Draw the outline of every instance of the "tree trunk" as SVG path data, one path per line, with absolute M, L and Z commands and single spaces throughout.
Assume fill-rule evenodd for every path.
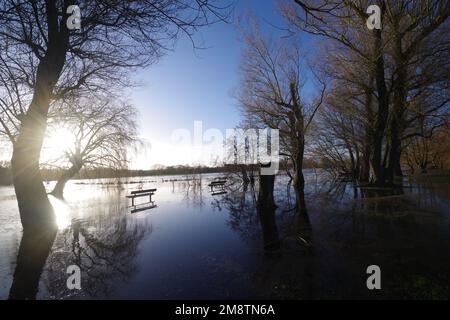
M 64 189 L 67 182 L 77 174 L 80 170 L 82 166 L 83 165 L 72 165 L 72 167 L 70 168 L 61 175 L 56 184 L 51 194 L 55 196 L 56 197 L 63 198 Z
M 306 215 L 306 205 L 304 195 L 304 186 L 305 184 L 302 170 L 303 168 L 304 151 L 305 145 L 305 121 L 302 107 L 299 102 L 299 98 L 297 95 L 296 87 L 292 82 L 290 85 L 290 92 L 293 105 L 293 112 L 290 117 L 289 121 L 293 132 L 291 136 L 293 147 L 292 155 L 294 168 L 294 187 L 296 194 L 296 200 L 299 213 Z
M 373 113 L 372 109 L 373 93 L 373 72 L 370 72 L 369 82 L 368 87 L 365 92 L 365 109 L 367 117 L 367 122 L 364 127 L 364 140 L 362 154 L 362 159 L 361 170 L 359 178 L 360 181 L 365 183 L 369 182 L 370 174 L 370 160 L 372 148 L 371 144 L 372 140 L 372 132 L 373 130 L 371 126 L 373 122 Z
M 302 170 L 303 162 L 303 149 L 294 158 L 294 178 L 293 182 L 296 195 L 297 206 L 299 213 L 306 215 L 307 213 L 306 208 L 306 204 L 304 195 L 304 191 L 305 183 L 303 174 Z
M 387 184 L 392 185 L 394 184 L 394 177 L 397 171 L 400 166 L 400 156 L 401 142 L 399 138 L 399 130 L 394 127 L 398 126 L 398 121 L 392 121 L 389 125 L 395 128 L 390 128 L 389 133 L 389 141 L 387 153 L 388 153 L 387 159 L 386 174 L 386 180 Z
M 371 147 L 369 143 L 365 143 L 364 148 L 362 154 L 362 159 L 361 170 L 359 180 L 362 182 L 367 182 L 369 181 L 370 173 L 370 157 Z
M 14 144 L 11 165 L 13 176 L 13 181 L 17 198 L 22 224 L 24 231 L 33 226 L 47 225 L 54 222 L 53 210 L 46 193 L 39 170 L 39 159 L 47 125 L 47 118 L 54 87 L 58 81 L 65 62 L 69 40 L 69 32 L 65 25 L 65 21 L 59 18 L 58 8 L 55 1 L 46 1 L 46 6 L 48 30 L 48 40 L 46 54 L 39 62 L 35 78 L 36 83 L 32 100 L 29 108 L 22 122 L 17 140 Z
M 45 109 L 48 109 L 49 99 L 37 92 L 32 102 L 28 113 L 22 123 L 19 136 L 13 147 L 13 153 L 11 161 L 11 166 L 13 177 L 13 182 L 18 203 L 22 225 L 24 230 L 33 226 L 37 227 L 54 223 L 53 209 L 47 197 L 46 191 L 42 181 L 39 166 L 40 151 L 42 146 L 46 128 L 46 114 Z
M 405 62 L 406 58 L 402 51 L 402 46 L 401 37 L 397 34 L 395 41 L 395 51 L 394 60 L 396 68 L 395 70 L 397 76 L 394 80 L 394 87 L 393 106 L 388 126 L 389 130 L 388 134 L 389 142 L 388 147 L 389 145 L 386 169 L 386 179 L 389 184 L 394 184 L 394 177 L 400 167 L 401 147 L 401 139 L 403 128 L 403 119 L 406 102 L 406 97 L 407 95 L 406 90 L 407 72 Z
M 401 152 L 398 156 L 398 160 L 396 164 L 394 169 L 396 170 L 394 172 L 396 176 L 402 177 L 404 176 L 400 161 L 401 156 Z
M 381 30 L 374 30 L 374 47 L 376 59 L 375 66 L 375 79 L 378 95 L 378 110 L 376 116 L 374 130 L 372 137 L 372 148 L 373 148 L 370 160 L 372 175 L 372 184 L 381 186 L 385 184 L 384 170 L 382 163 L 382 150 L 383 138 L 389 110 L 388 98 L 385 77 L 385 73 L 384 60 L 381 39 Z

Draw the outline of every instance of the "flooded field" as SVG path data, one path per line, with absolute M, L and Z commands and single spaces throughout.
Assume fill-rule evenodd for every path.
M 279 176 L 276 181 L 276 211 L 262 216 L 255 209 L 257 191 L 228 180 L 223 192 L 212 196 L 208 185 L 215 175 L 202 175 L 201 184 L 187 181 L 163 181 L 182 177 L 154 177 L 130 178 L 121 182 L 101 180 L 79 180 L 68 183 L 65 201 L 51 198 L 57 218 L 58 232 L 40 240 L 38 250 L 35 241 L 22 240 L 22 230 L 13 187 L 0 187 L 0 299 L 8 299 L 12 286 L 23 288 L 40 299 L 118 298 L 129 299 L 169 299 L 272 298 L 276 299 L 413 298 L 450 298 L 450 186 L 446 183 L 419 185 L 405 181 L 404 188 L 392 191 L 355 188 L 350 184 L 331 184 L 314 171 L 306 171 L 306 201 L 308 216 L 296 214 L 294 189 L 287 187 L 287 177 Z M 131 190 L 157 188 L 153 197 L 156 207 L 132 213 L 128 196 Z M 381 269 L 381 290 L 368 290 L 366 267 L 377 264 Z M 81 270 L 81 290 L 69 290 L 66 285 L 69 265 L 78 265 Z M 18 259 L 20 243 L 23 256 Z

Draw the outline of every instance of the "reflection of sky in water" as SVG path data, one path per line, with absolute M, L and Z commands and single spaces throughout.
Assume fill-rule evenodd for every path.
M 183 182 L 162 182 L 161 177 L 131 178 L 128 182 L 145 181 L 141 183 L 108 184 L 108 180 L 82 180 L 70 182 L 67 186 L 65 201 L 50 197 L 55 213 L 59 231 L 42 276 L 38 298 L 112 297 L 117 298 L 181 298 L 336 297 L 368 297 L 365 288 L 347 283 L 365 283 L 365 266 L 378 263 L 393 273 L 407 266 L 406 277 L 389 277 L 385 283 L 393 287 L 392 291 L 385 290 L 384 294 L 395 296 L 405 288 L 399 288 L 399 283 L 408 283 L 409 290 L 415 290 L 417 283 L 425 283 L 435 292 L 445 291 L 444 287 L 435 287 L 437 282 L 446 282 L 450 276 L 448 271 L 450 264 L 448 255 L 438 254 L 450 249 L 448 187 L 440 188 L 435 196 L 433 189 L 405 189 L 405 195 L 375 198 L 364 202 L 354 198 L 353 189 L 349 186 L 333 189 L 309 171 L 307 178 L 306 198 L 312 227 L 306 226 L 291 209 L 295 204 L 294 190 L 287 190 L 284 177 L 277 177 L 277 202 L 280 206 L 276 213 L 276 224 L 283 246 L 279 253 L 269 255 L 263 251 L 261 226 L 250 193 L 234 192 L 215 197 L 210 196 L 208 186 L 210 175 L 203 175 L 203 189 Z M 20 221 L 12 187 L 1 187 L 0 192 L 0 203 L 2 210 L 0 217 L 0 298 L 7 298 L 21 235 Z M 129 200 L 125 198 L 129 192 L 141 188 L 158 188 L 154 198 L 158 207 L 130 215 Z M 80 264 L 85 272 L 82 278 L 82 292 L 68 292 L 65 286 L 66 275 L 65 268 L 71 264 Z M 307 248 L 299 241 L 300 237 L 311 242 L 312 246 Z M 51 190 L 52 182 L 46 187 Z

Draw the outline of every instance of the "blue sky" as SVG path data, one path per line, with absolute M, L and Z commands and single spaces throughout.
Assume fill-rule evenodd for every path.
M 235 22 L 236 18 L 245 16 L 250 13 L 256 17 L 263 31 L 278 34 L 285 33 L 273 26 L 283 27 L 284 23 L 276 8 L 277 0 L 234 0 L 236 4 L 233 21 L 229 23 L 218 23 L 200 29 L 195 35 L 196 44 L 205 49 L 194 49 L 190 40 L 185 36 L 179 39 L 174 50 L 169 52 L 157 63 L 133 75 L 134 79 L 143 84 L 139 87 L 130 88 L 126 95 L 139 111 L 139 135 L 147 143 L 147 147 L 140 148 L 136 154 L 131 157 L 131 169 L 151 169 L 155 164 L 172 165 L 181 164 L 193 165 L 198 164 L 211 165 L 211 153 L 214 147 L 208 149 L 208 146 L 200 150 L 186 141 L 180 144 L 173 141 L 172 136 L 181 127 L 194 135 L 194 121 L 202 121 L 203 131 L 213 128 L 220 130 L 224 136 L 227 129 L 235 128 L 240 123 L 240 115 L 232 91 L 239 87 L 239 75 L 238 68 L 243 47 Z M 0 143 L 0 160 L 10 160 L 11 150 L 9 144 Z M 42 154 L 52 154 L 51 150 L 45 149 Z M 60 152 L 59 147 L 55 152 Z
M 171 138 L 173 131 L 179 128 L 184 128 L 193 132 L 194 121 L 199 120 L 203 122 L 203 129 L 216 128 L 224 132 L 226 128 L 233 128 L 239 124 L 240 118 L 236 101 L 232 95 L 232 90 L 239 86 L 239 78 L 238 67 L 240 61 L 242 44 L 239 39 L 239 34 L 234 23 L 219 23 L 202 29 L 194 36 L 198 44 L 202 44 L 206 49 L 194 50 L 191 41 L 185 37 L 179 40 L 174 51 L 168 53 L 156 64 L 136 74 L 136 79 L 142 82 L 143 86 L 133 89 L 131 93 L 131 100 L 138 109 L 140 113 L 139 123 L 141 136 L 151 144 L 151 149 L 141 153 L 139 159 L 134 160 L 134 167 L 146 169 L 156 164 L 172 165 L 177 164 L 192 164 L 200 161 L 190 159 L 187 155 L 189 148 L 174 144 Z M 276 1 L 268 0 L 237 0 L 235 12 L 235 17 L 245 15 L 251 11 L 261 23 L 263 28 L 271 32 L 280 32 L 269 25 L 282 26 L 283 22 L 276 9 Z

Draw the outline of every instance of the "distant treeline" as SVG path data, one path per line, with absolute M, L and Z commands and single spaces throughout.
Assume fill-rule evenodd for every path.
M 83 179 L 113 178 L 130 177 L 148 176 L 169 175 L 188 175 L 206 173 L 216 173 L 225 171 L 228 168 L 224 167 L 206 167 L 200 166 L 196 167 L 186 166 L 168 166 L 170 167 L 148 170 L 131 170 L 125 169 L 121 170 L 105 168 L 93 169 L 89 169 L 83 170 L 74 178 Z M 47 176 L 50 177 L 49 173 Z
M 178 166 L 168 167 L 160 169 L 148 170 L 128 170 L 124 169 L 120 170 L 109 168 L 85 169 L 80 171 L 73 179 L 90 179 L 113 178 L 162 175 L 187 175 L 205 173 L 214 173 L 223 172 L 230 169 L 229 168 L 223 167 L 200 167 Z M 51 181 L 56 180 L 60 177 L 64 170 L 60 169 L 41 169 L 41 174 L 44 181 Z M 8 185 L 12 184 L 12 176 L 10 168 L 0 166 L 0 185 Z
M 179 165 L 175 166 L 171 166 L 149 170 L 135 170 L 106 168 L 86 169 L 81 170 L 73 179 L 90 179 L 113 178 L 152 176 L 175 175 L 187 175 L 213 173 L 231 172 L 240 171 L 242 167 L 234 165 L 227 165 L 214 167 L 200 166 L 188 166 Z M 44 181 L 53 181 L 58 179 L 64 171 L 63 169 L 41 169 L 41 174 Z M 12 178 L 10 166 L 0 165 L 0 185 L 8 185 L 12 184 Z M 318 164 L 312 161 L 305 161 L 304 169 L 305 168 L 321 167 Z M 280 171 L 286 171 L 285 164 L 281 163 L 280 166 Z

